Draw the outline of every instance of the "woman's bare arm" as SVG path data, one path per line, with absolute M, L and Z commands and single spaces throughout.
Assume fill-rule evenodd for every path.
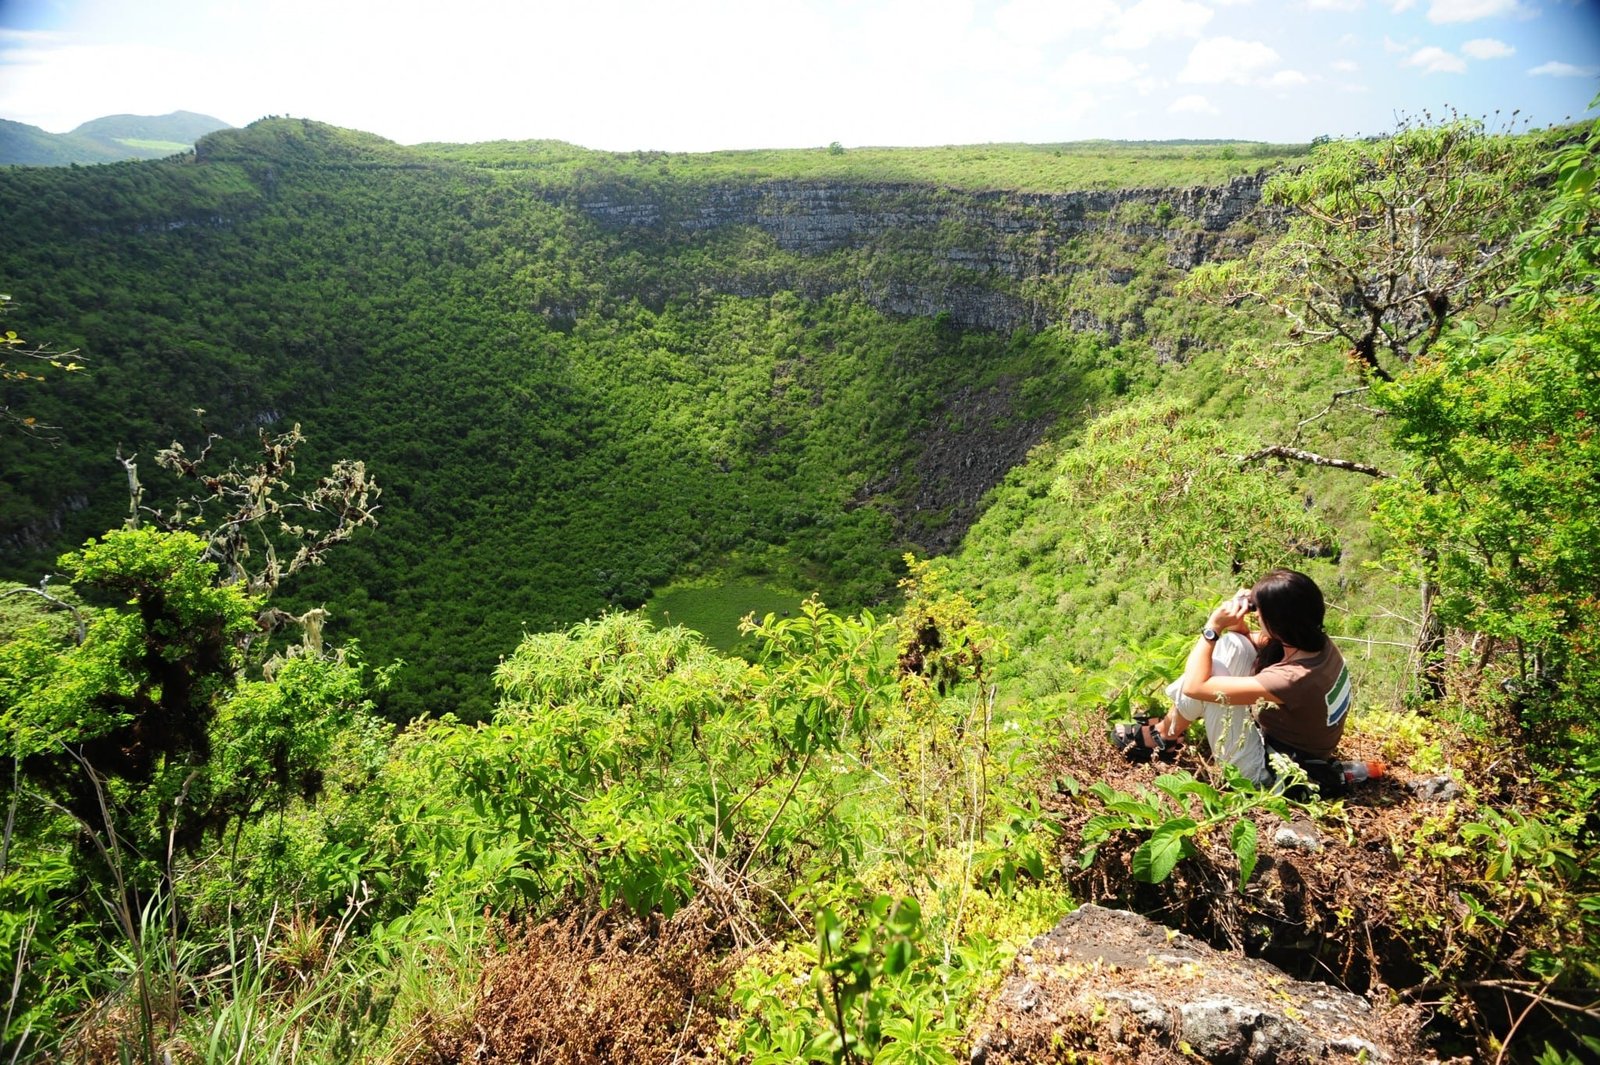
M 1234 706 L 1251 705 L 1262 698 L 1275 703 L 1280 699 L 1269 693 L 1255 677 L 1212 677 L 1212 655 L 1216 644 L 1201 637 L 1196 640 L 1186 663 L 1181 690 L 1184 695 L 1196 700 Z M 1253 639 L 1247 619 L 1247 596 L 1242 592 L 1211 611 L 1206 627 L 1218 632 L 1237 631 Z M 1191 722 L 1174 708 L 1160 724 L 1159 729 L 1167 738 L 1176 738 L 1186 731 Z

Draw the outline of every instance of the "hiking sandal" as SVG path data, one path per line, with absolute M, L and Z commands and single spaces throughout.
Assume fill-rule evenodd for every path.
M 1149 761 L 1154 756 L 1158 756 L 1164 761 L 1171 761 L 1182 745 L 1181 741 L 1164 739 L 1160 734 L 1156 724 L 1152 724 L 1149 717 L 1140 717 L 1131 722 L 1122 722 L 1111 725 L 1109 741 L 1128 761 L 1138 763 Z

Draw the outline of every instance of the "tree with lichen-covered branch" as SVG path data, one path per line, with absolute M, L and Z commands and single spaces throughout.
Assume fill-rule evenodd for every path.
M 211 434 L 196 454 L 192 454 L 179 441 L 156 453 L 156 465 L 197 486 L 197 490 L 166 511 L 145 506 L 133 458 L 121 459 L 129 474 L 131 527 L 147 517 L 159 528 L 198 530 L 206 542 L 205 560 L 219 565 L 222 583 L 239 584 L 248 595 L 269 596 L 283 580 L 308 567 L 321 565 L 330 548 L 350 538 L 361 527 L 375 524 L 381 490 L 359 460 L 339 460 L 308 489 L 295 490 L 296 450 L 306 440 L 297 424 L 283 434 L 260 433 L 261 454 L 253 463 L 232 462 L 225 468 L 213 469 L 211 451 L 219 436 Z M 295 619 L 278 609 L 267 609 L 260 619 L 265 630 Z
M 29 383 L 42 383 L 47 379 L 43 371 L 47 368 L 69 374 L 82 372 L 85 368 L 77 359 L 77 351 L 57 352 L 36 345 L 31 346 L 13 330 L 0 331 L 0 427 L 9 424 L 30 435 L 49 438 L 46 434 L 59 427 L 41 425 L 35 416 L 20 413 L 13 408 L 11 396 L 14 386 Z M 0 293 L 0 317 L 11 310 L 12 295 Z
M 1395 135 L 1376 140 L 1331 141 L 1315 147 L 1311 165 L 1275 176 L 1263 190 L 1264 201 L 1291 212 L 1284 238 L 1264 243 L 1244 259 L 1202 267 L 1191 276 L 1188 290 L 1226 304 L 1262 301 L 1288 321 L 1290 336 L 1303 345 L 1335 345 L 1361 375 L 1384 380 L 1432 348 L 1450 320 L 1486 306 L 1508 286 L 1518 266 L 1512 240 L 1531 217 L 1540 194 L 1536 180 L 1545 138 L 1489 132 L 1481 121 L 1459 117 L 1434 125 L 1425 114 L 1423 121 L 1402 121 Z

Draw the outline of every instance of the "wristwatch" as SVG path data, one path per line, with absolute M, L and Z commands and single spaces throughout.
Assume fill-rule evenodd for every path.
M 1219 638 L 1219 633 L 1213 628 L 1208 626 L 1203 629 L 1201 634 L 1203 639 L 1209 643 L 1215 643 Z

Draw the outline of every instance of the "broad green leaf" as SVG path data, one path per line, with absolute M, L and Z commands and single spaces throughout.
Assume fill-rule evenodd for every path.
M 1257 862 L 1258 854 L 1258 829 L 1254 822 L 1247 819 L 1241 819 L 1234 824 L 1231 834 L 1232 847 L 1239 862 L 1239 889 L 1242 890 L 1252 874 Z
M 1106 807 L 1110 810 L 1149 821 L 1156 821 L 1160 816 L 1159 810 L 1152 804 L 1133 799 L 1124 798 L 1107 802 Z
M 1100 814 L 1092 816 L 1082 829 L 1082 840 L 1087 843 L 1095 843 L 1107 838 L 1112 832 L 1132 828 L 1134 823 L 1123 817 L 1118 817 L 1108 814 Z
M 913 946 L 909 940 L 904 938 L 897 938 L 888 945 L 884 955 L 883 971 L 886 975 L 893 976 L 902 973 L 910 966 L 915 954 Z
M 1179 859 L 1193 853 L 1193 846 L 1189 838 L 1199 825 L 1191 818 L 1178 818 L 1161 824 L 1132 857 L 1132 870 L 1136 880 L 1153 884 L 1162 882 L 1169 876 Z

